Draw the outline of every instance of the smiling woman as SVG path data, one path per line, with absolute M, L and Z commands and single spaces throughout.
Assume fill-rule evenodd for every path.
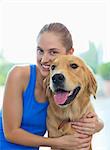
M 56 24 L 50 24 L 50 26 L 46 25 L 43 28 L 40 32 L 37 39 L 37 44 L 38 42 L 37 49 L 37 65 L 38 65 L 40 70 L 44 77 L 46 77 L 48 75 L 49 71 L 50 65 L 53 59 L 54 59 L 60 54 L 66 54 L 69 49 L 71 54 L 72 54 L 74 50 L 72 47 L 73 44 L 71 38 L 72 40 L 71 35 L 68 30 L 62 27 L 62 24 L 58 24 L 58 26 L 56 26 L 57 22 Z M 65 42 L 69 44 L 68 45 L 67 44 L 65 48 Z M 64 42 L 60 43 L 59 40 Z M 66 37 L 64 36 L 69 35 Z

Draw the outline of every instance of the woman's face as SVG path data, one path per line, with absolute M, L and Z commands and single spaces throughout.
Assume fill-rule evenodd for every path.
M 49 74 L 49 70 L 51 63 L 53 60 L 54 59 L 60 54 L 66 54 L 66 49 L 62 44 L 60 38 L 55 34 L 51 32 L 47 33 L 49 32 L 45 32 L 43 33 L 38 37 L 37 46 L 37 65 L 43 77 L 45 77 Z

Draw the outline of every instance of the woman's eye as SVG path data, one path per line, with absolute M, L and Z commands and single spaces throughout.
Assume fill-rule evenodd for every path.
M 51 68 L 51 70 L 54 70 L 56 66 L 54 65 L 52 65 Z
M 37 49 L 37 52 L 40 54 L 44 53 L 43 52 L 43 50 L 41 49 Z
M 50 55 L 54 55 L 58 53 L 59 52 L 53 51 L 49 52 L 52 54 Z
M 74 69 L 78 68 L 79 66 L 77 64 L 73 63 L 74 64 L 70 64 L 70 67 Z

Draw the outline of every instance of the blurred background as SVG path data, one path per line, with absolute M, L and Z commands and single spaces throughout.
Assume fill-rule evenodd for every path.
M 110 104 L 110 45 L 108 39 L 109 34 L 110 36 L 110 25 L 109 16 L 110 12 L 109 5 L 109 0 L 47 0 L 0 0 L 0 110 L 2 107 L 3 98 L 3 94 L 6 78 L 8 72 L 13 65 L 24 64 L 36 63 L 36 41 L 37 35 L 42 27 L 47 23 L 56 22 L 60 22 L 66 25 L 70 31 L 73 37 L 73 46 L 75 50 L 75 55 L 78 55 L 83 58 L 90 67 L 91 67 L 95 74 L 98 84 L 97 99 L 90 98 L 93 104 L 99 117 L 104 121 L 104 129 L 100 132 L 94 135 L 93 142 L 93 150 L 110 150 L 110 145 L 108 140 L 110 137 L 110 112 L 109 108 Z M 49 150 L 49 148 L 42 148 L 41 146 L 41 150 Z

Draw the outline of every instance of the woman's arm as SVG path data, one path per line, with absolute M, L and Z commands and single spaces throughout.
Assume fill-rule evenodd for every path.
M 7 140 L 13 143 L 29 146 L 37 146 L 42 145 L 42 142 L 45 143 L 45 138 L 32 134 L 26 131 L 21 128 L 20 129 L 21 124 L 23 108 L 22 105 L 22 94 L 24 90 L 25 86 L 24 87 L 25 75 L 23 74 L 27 74 L 24 72 L 28 69 L 27 68 L 22 66 L 23 67 L 16 67 L 9 73 L 8 78 L 6 84 L 4 95 L 3 106 L 3 127 L 5 136 Z
M 65 136 L 57 138 L 48 138 L 29 133 L 21 128 L 20 129 L 21 124 L 23 108 L 22 105 L 22 94 L 25 88 L 25 84 L 24 81 L 26 80 L 24 76 L 25 73 L 23 68 L 21 67 L 15 67 L 10 73 L 7 80 L 4 94 L 3 107 L 3 126 L 4 134 L 7 140 L 13 143 L 19 144 L 21 145 L 37 147 L 38 146 L 45 146 L 61 148 L 66 148 L 71 149 L 71 147 L 73 147 L 76 149 L 74 150 L 79 149 L 82 147 L 85 149 L 83 150 L 87 150 L 89 146 L 90 137 L 86 135 L 84 135 L 77 133 L 75 135 Z

